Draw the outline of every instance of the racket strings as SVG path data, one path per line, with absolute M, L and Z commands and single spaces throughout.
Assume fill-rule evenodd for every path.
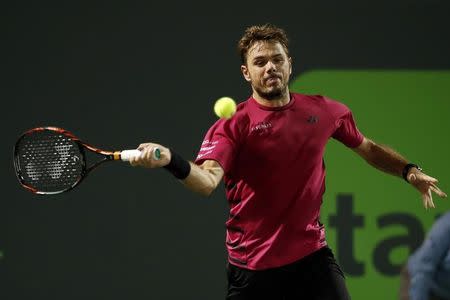
M 70 188 L 80 179 L 84 169 L 84 161 L 83 156 L 76 142 L 63 134 L 52 131 L 36 131 L 24 136 L 17 146 L 18 151 L 17 155 L 17 159 L 22 179 L 24 183 L 40 191 L 49 193 L 64 190 Z

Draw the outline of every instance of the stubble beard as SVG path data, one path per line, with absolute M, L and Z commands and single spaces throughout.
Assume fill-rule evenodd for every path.
M 285 96 L 287 91 L 286 86 L 285 84 L 282 84 L 282 86 L 274 88 L 273 89 L 269 91 L 265 91 L 262 89 L 258 87 L 253 87 L 257 93 L 260 97 L 269 101 L 272 101 L 280 99 L 284 97 Z

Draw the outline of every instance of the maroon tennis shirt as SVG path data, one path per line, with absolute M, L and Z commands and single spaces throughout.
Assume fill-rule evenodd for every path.
M 258 104 L 253 97 L 239 104 L 235 115 L 230 119 L 219 119 L 207 132 L 196 160 L 197 165 L 206 160 L 216 160 L 225 171 L 224 179 L 227 199 L 230 207 L 229 217 L 226 223 L 227 232 L 226 241 L 230 263 L 247 269 L 258 270 L 282 266 L 293 262 L 321 248 L 326 245 L 324 226 L 319 221 L 320 209 L 325 188 L 325 169 L 323 158 L 325 146 L 331 136 L 351 148 L 359 146 L 363 140 L 363 136 L 356 127 L 351 111 L 343 104 L 321 96 L 314 96 L 291 93 L 290 102 L 282 107 L 268 107 Z

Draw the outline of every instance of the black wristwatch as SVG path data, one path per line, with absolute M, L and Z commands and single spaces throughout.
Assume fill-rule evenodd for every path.
M 407 178 L 408 173 L 410 169 L 414 167 L 418 169 L 420 171 L 422 171 L 422 168 L 417 165 L 412 163 L 408 163 L 403 169 L 402 173 L 402 177 L 405 178 L 403 179 L 409 183 L 408 179 Z

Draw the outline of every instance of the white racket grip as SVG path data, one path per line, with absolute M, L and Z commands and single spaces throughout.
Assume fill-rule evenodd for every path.
M 120 156 L 122 161 L 129 161 L 131 158 L 138 157 L 141 155 L 141 151 L 136 149 L 132 149 L 134 150 L 124 150 L 120 152 Z M 161 157 L 161 151 L 159 147 L 154 147 L 153 150 L 153 159 L 155 160 L 159 160 Z
M 141 155 L 141 151 L 136 149 L 132 150 L 125 150 L 121 151 L 120 156 L 122 161 L 128 161 L 132 158 L 137 157 Z

